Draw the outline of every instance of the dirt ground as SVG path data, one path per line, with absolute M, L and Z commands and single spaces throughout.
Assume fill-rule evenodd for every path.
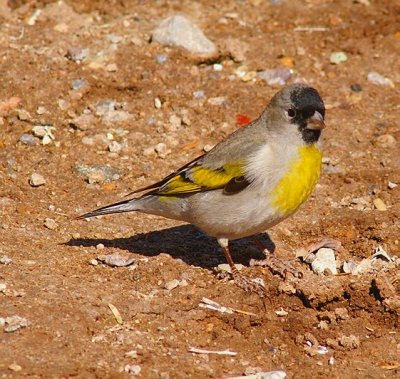
M 291 378 L 400 378 L 400 277 L 396 257 L 400 258 L 399 227 L 400 185 L 400 3 L 391 0 L 225 1 L 214 2 L 178 1 L 71 0 L 66 2 L 5 0 L 0 1 L 0 178 L 0 322 L 0 377 L 7 378 L 31 377 L 36 378 L 227 378 L 264 371 L 282 370 Z M 323 175 L 311 198 L 295 215 L 269 231 L 277 256 L 291 261 L 303 274 L 303 279 L 283 278 L 262 267 L 249 267 L 249 259 L 261 256 L 250 239 L 232 243 L 235 262 L 243 264 L 246 276 L 263 278 L 267 288 L 267 298 L 243 292 L 226 276 L 216 274 L 215 267 L 226 262 L 216 242 L 189 225 L 149 215 L 126 214 L 81 221 L 73 220 L 79 214 L 118 200 L 130 191 L 155 181 L 199 155 L 240 126 L 241 114 L 253 120 L 280 86 L 270 86 L 256 73 L 280 67 L 294 70 L 289 82 L 303 80 L 318 88 L 327 106 Z M 335 253 L 339 268 L 343 262 L 371 262 L 372 251 L 380 245 L 393 260 L 376 259 L 376 267 L 356 275 L 317 276 L 308 264 L 295 259 L 296 250 L 325 236 L 340 240 L 344 249 Z M 182 49 L 149 42 L 152 32 L 165 16 L 184 13 L 219 47 L 217 56 L 205 60 Z M 111 254 L 136 260 L 128 267 L 112 267 L 103 260 Z M 229 313 L 200 307 L 203 297 L 238 311 Z M 375 71 L 389 79 L 384 86 L 370 82 L 367 74 Z M 189 351 L 193 348 L 232 352 L 237 355 L 200 354 Z M 335 65 L 329 60 L 333 52 L 345 52 L 347 60 Z

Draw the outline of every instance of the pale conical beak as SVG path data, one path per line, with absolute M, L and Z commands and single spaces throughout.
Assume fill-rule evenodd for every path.
M 318 111 L 315 111 L 312 117 L 309 118 L 307 124 L 307 129 L 316 130 L 321 130 L 325 128 L 325 125 L 323 117 Z

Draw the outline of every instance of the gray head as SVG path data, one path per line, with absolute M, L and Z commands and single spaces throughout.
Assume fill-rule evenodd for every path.
M 314 143 L 318 141 L 322 130 L 325 126 L 324 122 L 325 112 L 324 104 L 317 90 L 304 84 L 293 84 L 285 87 L 273 97 L 267 109 L 267 113 L 280 124 L 282 122 L 293 124 L 293 127 L 297 127 L 302 136 L 303 140 L 307 143 Z

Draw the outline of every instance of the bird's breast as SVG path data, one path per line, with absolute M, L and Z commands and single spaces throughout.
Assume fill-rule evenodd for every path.
M 279 181 L 273 191 L 271 199 L 271 205 L 275 210 L 284 215 L 288 215 L 294 212 L 311 194 L 319 178 L 320 174 L 322 158 L 322 151 L 315 145 L 309 145 L 298 148 L 298 153 L 296 158 L 290 163 L 289 168 Z

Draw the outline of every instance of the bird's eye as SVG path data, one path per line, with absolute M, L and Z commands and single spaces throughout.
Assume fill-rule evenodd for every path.
M 293 109 L 289 109 L 287 112 L 288 116 L 291 118 L 295 117 L 296 115 L 296 111 Z

